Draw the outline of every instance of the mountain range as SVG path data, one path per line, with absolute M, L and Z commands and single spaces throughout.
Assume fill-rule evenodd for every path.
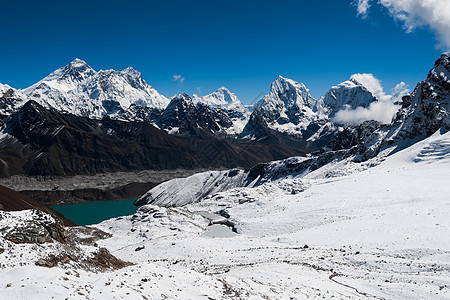
M 84 61 L 76 59 L 66 66 L 55 71 L 37 83 L 23 90 L 19 90 L 0 84 L 0 124 L 2 128 L 0 174 L 6 176 L 17 174 L 42 175 L 68 175 L 146 169 L 206 167 L 210 168 L 251 167 L 255 164 L 309 153 L 360 147 L 362 160 L 378 152 L 381 146 L 397 138 L 414 137 L 434 131 L 441 127 L 448 128 L 449 53 L 444 53 L 423 82 L 419 83 L 413 92 L 405 96 L 396 103 L 398 111 L 389 125 L 370 120 L 361 124 L 345 124 L 334 117 L 341 112 L 364 109 L 385 100 L 355 76 L 333 87 L 320 99 L 314 99 L 304 84 L 279 76 L 271 85 L 269 94 L 264 96 L 253 106 L 244 106 L 235 94 L 224 87 L 209 95 L 204 96 L 181 94 L 168 99 L 146 83 L 139 72 L 131 68 L 120 71 L 108 70 L 95 71 Z
M 318 100 L 314 99 L 303 84 L 280 76 L 272 83 L 269 93 L 252 106 L 244 106 L 236 95 L 224 87 L 206 96 L 195 95 L 191 97 L 186 94 L 177 95 L 169 99 L 159 93 L 143 79 L 141 73 L 130 67 L 122 71 L 108 70 L 95 71 L 86 62 L 76 59 L 69 64 L 55 71 L 35 84 L 23 90 L 14 89 L 6 85 L 0 85 L 3 105 L 0 109 L 1 116 L 7 116 L 16 111 L 27 101 L 33 100 L 45 108 L 52 109 L 62 113 L 69 113 L 77 116 L 95 119 L 109 118 L 126 121 L 147 121 L 170 133 L 179 134 L 192 131 L 191 125 L 208 132 L 230 136 L 253 137 L 258 134 L 246 127 L 251 115 L 261 115 L 270 129 L 300 137 L 311 124 L 326 120 L 333 116 L 338 110 L 346 108 L 366 107 L 378 99 L 360 83 L 353 79 L 333 87 L 324 97 Z M 197 115 L 205 115 L 204 120 Z

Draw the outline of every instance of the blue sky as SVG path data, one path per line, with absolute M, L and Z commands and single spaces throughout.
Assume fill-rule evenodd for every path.
M 0 82 L 19 88 L 24 88 L 38 81 L 56 69 L 67 64 L 75 58 L 83 59 L 95 69 L 123 69 L 129 66 L 141 71 L 145 80 L 163 94 L 169 97 L 181 92 L 207 94 L 224 85 L 237 94 L 244 103 L 250 103 L 262 93 L 267 93 L 272 82 L 280 75 L 305 83 L 314 97 L 320 97 L 333 85 L 348 79 L 353 73 L 372 73 L 381 80 L 387 93 L 399 82 L 404 81 L 413 89 L 417 82 L 424 79 L 435 61 L 444 50 L 438 46 L 436 35 L 426 26 L 414 29 L 411 33 L 407 33 L 402 23 L 394 19 L 386 7 L 374 3 L 367 17 L 357 16 L 357 7 L 347 0 L 299 1 L 236 1 L 232 0 L 198 1 L 113 1 L 1 1 L 0 36 Z M 183 83 L 172 80 L 175 74 L 185 78 Z

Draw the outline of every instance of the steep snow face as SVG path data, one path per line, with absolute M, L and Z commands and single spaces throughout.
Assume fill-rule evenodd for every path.
M 170 180 L 159 185 L 152 189 L 142 196 L 136 202 L 137 205 L 143 205 L 150 204 L 168 207 L 179 206 L 197 202 L 210 196 L 217 193 L 241 187 L 253 187 L 261 185 L 268 182 L 277 182 L 281 179 L 288 177 L 295 177 L 307 173 L 311 165 L 315 160 L 302 157 L 294 157 L 285 160 L 272 162 L 267 164 L 260 164 L 251 169 L 246 171 L 237 169 L 222 171 L 210 171 L 196 174 L 186 178 L 181 178 Z M 303 189 L 301 185 L 298 185 L 297 190 Z
M 413 138 L 424 135 L 430 135 L 440 128 L 450 130 L 450 52 L 442 54 L 440 58 L 436 61 L 434 66 L 429 73 L 427 79 L 418 84 L 411 96 L 407 96 L 403 97 L 403 101 L 402 108 L 397 115 L 395 122 L 398 126 L 394 129 L 393 136 L 400 138 Z
M 145 107 L 160 109 L 165 108 L 170 101 L 160 94 L 145 82 L 139 72 L 131 68 L 120 71 L 109 70 L 96 72 L 82 60 L 76 59 L 69 64 L 55 71 L 34 85 L 24 90 L 25 94 L 31 99 L 36 101 L 43 106 L 78 115 L 96 118 L 100 118 L 106 115 L 119 115 L 133 104 Z
M 247 179 L 247 173 L 242 170 L 234 169 L 235 170 L 223 171 L 210 171 L 196 174 L 187 178 L 178 178 L 163 183 L 152 189 L 142 196 L 136 201 L 136 205 L 143 205 L 150 204 L 169 207 L 174 206 L 182 206 L 187 204 L 196 202 L 211 194 L 237 187 L 241 187 L 244 186 Z
M 90 91 L 90 98 L 99 100 L 100 101 L 117 101 L 123 109 L 127 109 L 133 104 L 149 108 L 163 109 L 168 105 L 169 101 L 167 98 L 161 95 L 143 80 L 141 73 L 130 67 L 122 71 L 108 70 L 104 71 L 102 70 L 98 72 L 93 80 L 89 83 L 88 88 Z
M 355 109 L 358 107 L 362 107 L 366 108 L 373 102 L 377 100 L 373 94 L 365 87 L 357 81 L 353 79 L 351 79 L 332 87 L 325 95 L 322 100 L 325 107 L 328 108 L 330 117 L 334 116 L 336 112 L 342 109 Z

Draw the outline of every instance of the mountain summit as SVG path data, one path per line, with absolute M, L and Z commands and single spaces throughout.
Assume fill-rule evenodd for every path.
M 362 84 L 352 77 L 351 79 L 343 82 L 337 85 L 332 87 L 325 95 L 322 99 L 324 105 L 329 111 L 330 117 L 334 117 L 335 113 L 342 109 L 354 109 L 358 107 L 362 107 L 366 108 L 373 102 L 377 100 L 373 94 Z
M 24 90 L 25 94 L 31 99 L 46 107 L 55 109 L 60 111 L 93 118 L 101 118 L 106 115 L 117 115 L 122 113 L 133 104 L 158 109 L 163 109 L 169 104 L 169 99 L 161 95 L 154 89 L 144 81 L 140 73 L 132 68 L 128 68 L 122 71 L 108 70 L 94 71 L 84 60 L 76 59 L 69 64 L 55 71 L 37 83 Z

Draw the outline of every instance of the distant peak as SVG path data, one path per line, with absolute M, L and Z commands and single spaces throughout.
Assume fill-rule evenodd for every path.
M 63 70 L 64 74 L 84 73 L 88 75 L 92 75 L 96 72 L 84 61 L 80 59 L 76 58 L 69 64 L 61 69 Z
M 88 66 L 86 62 L 85 61 L 78 58 L 76 58 L 68 65 L 75 67 Z

